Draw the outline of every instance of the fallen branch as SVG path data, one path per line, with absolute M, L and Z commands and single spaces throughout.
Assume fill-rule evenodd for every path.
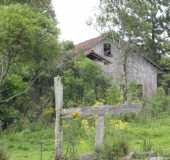
M 22 92 L 16 94 L 4 100 L 2 100 L 0 101 L 0 105 L 6 103 L 7 103 L 12 100 L 23 95 L 27 93 L 29 89 L 27 89 Z
M 8 103 L 12 100 L 23 95 L 28 93 L 28 92 L 31 88 L 37 79 L 38 79 L 39 75 L 38 75 L 30 82 L 32 83 L 28 86 L 30 87 L 28 87 L 23 91 L 16 94 L 10 97 L 0 101 L 0 105 L 3 104 Z

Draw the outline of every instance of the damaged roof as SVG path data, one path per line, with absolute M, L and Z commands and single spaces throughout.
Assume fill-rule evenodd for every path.
M 98 37 L 87 40 L 76 45 L 75 46 L 75 51 L 78 52 L 83 51 L 81 50 L 85 51 L 89 51 L 90 50 L 99 43 L 103 40 L 104 40 L 104 36 L 98 36 Z M 161 71 L 162 71 L 162 69 L 159 65 L 154 62 L 149 58 L 147 56 L 143 55 L 144 59 L 149 63 Z M 103 56 L 102 58 L 104 58 Z
M 92 49 L 92 48 L 103 40 L 103 37 L 102 36 L 98 36 L 100 37 L 93 38 L 80 43 L 76 45 L 75 46 L 75 50 L 78 51 L 84 50 L 85 51 Z

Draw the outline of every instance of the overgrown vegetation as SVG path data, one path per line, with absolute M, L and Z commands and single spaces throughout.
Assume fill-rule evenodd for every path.
M 3 126 L 4 128 L 15 120 L 26 117 L 30 113 L 30 120 L 35 119 L 32 117 L 36 116 L 34 111 L 39 110 L 36 103 L 48 103 L 43 101 L 41 97 L 49 95 L 50 89 L 50 79 L 53 75 L 54 59 L 58 57 L 59 51 L 59 46 L 57 38 L 58 36 L 58 29 L 52 19 L 48 18 L 46 15 L 39 12 L 26 5 L 15 4 L 17 5 L 0 6 L 0 17 L 1 21 L 0 28 L 1 41 L 0 48 L 1 52 L 0 53 L 1 60 L 0 67 L 0 109 L 1 121 L 4 121 Z M 43 88 L 38 85 L 44 85 L 49 84 Z M 44 89 L 49 92 L 44 93 Z
M 131 0 L 124 3 L 113 5 L 111 0 L 101 0 L 101 14 L 97 18 L 98 25 L 103 28 L 109 28 L 109 36 L 117 40 L 121 40 L 128 39 L 129 42 L 140 46 L 144 46 L 145 50 L 150 52 L 150 56 L 154 61 L 159 63 L 166 72 L 162 72 L 159 76 L 159 85 L 161 86 L 153 97 L 147 98 L 141 98 L 141 91 L 139 86 L 133 82 L 127 83 L 126 86 L 119 86 L 103 73 L 100 67 L 81 53 L 75 53 L 73 43 L 68 41 L 63 42 L 59 42 L 58 38 L 59 34 L 59 29 L 55 20 L 55 16 L 51 6 L 51 0 L 2 0 L 0 3 L 0 160 L 25 160 L 30 159 L 35 160 L 40 159 L 41 155 L 45 159 L 54 159 L 53 129 L 54 113 L 53 79 L 57 74 L 62 77 L 64 85 L 64 108 L 90 106 L 98 104 L 119 104 L 126 100 L 131 103 L 143 103 L 144 107 L 139 115 L 131 114 L 112 118 L 108 116 L 106 119 L 106 126 L 105 142 L 102 150 L 95 152 L 94 147 L 95 123 L 93 118 L 86 119 L 80 118 L 77 114 L 73 115 L 73 120 L 67 120 L 63 121 L 64 131 L 64 160 L 76 160 L 81 153 L 94 152 L 97 160 L 111 160 L 118 159 L 126 155 L 132 151 L 136 153 L 151 152 L 155 154 L 170 154 L 170 148 L 169 136 L 170 132 L 170 120 L 169 116 L 170 112 L 170 99 L 169 95 L 170 81 L 169 69 L 170 65 L 170 59 L 167 55 L 169 52 L 169 39 L 164 37 L 169 35 L 169 1 L 137 1 Z M 115 26 L 118 26 L 119 30 L 115 32 Z M 123 91 L 128 91 L 125 96 Z M 156 15 L 160 11 L 160 16 Z M 163 38 L 160 36 L 164 34 Z
M 90 60 L 83 55 L 77 56 L 72 55 L 74 54 L 69 53 L 69 55 L 65 55 L 63 62 L 63 65 L 58 68 L 60 74 L 63 78 L 64 86 L 65 86 L 64 91 L 65 95 L 64 96 L 65 106 L 66 108 L 71 107 L 86 106 L 95 104 L 96 101 L 101 99 L 105 99 L 106 95 L 105 95 L 107 90 L 111 85 L 111 79 L 108 78 L 110 77 L 106 77 L 100 68 Z
M 101 160 L 110 159 L 118 159 L 126 155 L 130 152 L 135 152 L 135 156 L 140 157 L 145 156 L 141 153 L 149 152 L 157 155 L 169 155 L 170 151 L 170 144 L 168 138 L 170 128 L 169 127 L 170 120 L 169 115 L 170 111 L 168 106 L 169 104 L 169 96 L 164 95 L 163 90 L 158 88 L 158 93 L 154 96 L 146 101 L 146 105 L 148 109 L 144 108 L 143 111 L 136 116 L 134 115 L 127 115 L 115 117 L 111 117 L 108 115 L 105 120 L 106 126 L 105 140 L 103 150 L 96 152 L 96 158 Z M 0 139 L 0 145 L 6 148 L 9 158 L 18 160 L 20 159 L 25 160 L 30 158 L 35 159 L 39 159 L 41 155 L 41 142 L 42 144 L 42 154 L 44 159 L 48 159 L 53 158 L 54 154 L 54 144 L 53 137 L 54 139 L 53 125 L 54 124 L 50 123 L 45 126 L 43 121 L 38 123 L 29 123 L 22 131 L 15 129 L 15 125 L 8 128 L 8 130 L 1 132 Z M 95 152 L 94 146 L 95 126 L 94 119 L 90 117 L 86 119 L 79 117 L 78 113 L 73 115 L 73 120 L 71 119 L 66 120 L 63 122 L 64 130 L 64 159 L 76 159 L 79 155 L 87 153 Z M 32 153 L 30 156 L 30 152 Z
M 149 55 L 154 61 L 159 63 L 162 55 L 166 55 L 169 54 L 169 33 L 168 28 L 169 24 L 170 12 L 170 4 L 169 0 L 160 1 L 158 0 L 130 0 L 126 1 L 116 0 L 100 0 L 99 10 L 95 18 L 98 27 L 102 32 L 106 31 L 110 33 L 109 36 L 117 40 L 127 40 L 130 44 L 134 44 L 143 48 Z
M 106 131 L 106 139 L 104 148 L 100 155 L 96 155 L 104 159 L 104 158 L 109 159 L 108 157 L 115 157 L 122 156 L 126 155 L 127 151 L 131 152 L 135 152 L 138 156 L 144 152 L 153 152 L 157 155 L 169 155 L 170 151 L 169 134 L 170 128 L 169 126 L 170 120 L 167 112 L 157 117 L 141 121 L 142 120 L 138 121 L 130 119 L 127 123 L 127 127 L 124 129 L 116 129 L 111 123 L 111 117 L 106 118 L 106 123 L 110 131 Z M 6 148 L 7 152 L 11 159 L 16 160 L 23 159 L 21 160 L 26 160 L 30 158 L 34 160 L 40 159 L 41 153 L 41 148 L 40 141 L 44 142 L 43 143 L 43 159 L 48 159 L 53 158 L 54 154 L 54 144 L 53 140 L 54 136 L 52 127 L 43 128 L 35 124 L 32 129 L 27 128 L 21 132 L 11 132 L 7 131 L 0 136 L 0 144 Z M 92 137 L 85 134 L 84 129 L 79 127 L 81 121 L 65 122 L 70 126 L 64 129 L 64 140 L 66 157 L 73 155 L 73 159 L 80 154 L 84 154 L 94 152 L 94 136 L 93 124 L 87 118 L 88 124 L 91 129 L 87 129 L 88 133 L 89 134 L 93 135 Z M 123 124 L 126 120 L 121 120 Z M 72 148 L 74 146 L 74 152 L 73 152 Z M 76 128 L 78 124 L 79 129 Z M 114 117 L 114 122 L 116 119 Z M 120 116 L 118 119 L 121 119 Z

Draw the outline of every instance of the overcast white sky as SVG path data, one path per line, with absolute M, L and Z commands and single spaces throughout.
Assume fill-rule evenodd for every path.
M 99 2 L 99 0 L 52 0 L 53 4 L 56 14 L 57 19 L 59 23 L 59 25 L 61 32 L 61 37 L 60 35 L 61 40 L 71 40 L 76 44 L 85 40 L 95 37 L 100 34 L 97 31 L 91 27 L 87 26 L 87 24 L 86 23 L 90 16 L 93 16 L 95 9 L 95 8 Z

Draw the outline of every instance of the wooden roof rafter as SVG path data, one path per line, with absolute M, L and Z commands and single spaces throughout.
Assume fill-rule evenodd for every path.
M 111 62 L 105 58 L 103 56 L 99 55 L 93 51 L 91 51 L 88 55 L 87 53 L 87 57 L 93 60 L 97 60 L 103 62 L 105 64 L 111 64 Z

